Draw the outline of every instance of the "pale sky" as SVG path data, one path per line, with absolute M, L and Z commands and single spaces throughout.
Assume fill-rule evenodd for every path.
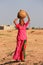
M 23 9 L 27 11 L 30 16 L 31 21 L 30 22 L 30 27 L 43 27 L 43 0 L 0 0 L 0 25 L 3 25 L 1 24 L 6 25 L 8 24 L 11 25 L 13 24 L 13 20 L 17 17 L 17 12 L 21 9 Z

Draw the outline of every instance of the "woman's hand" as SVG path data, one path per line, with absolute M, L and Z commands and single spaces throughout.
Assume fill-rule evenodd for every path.
M 19 19 L 17 17 L 13 22 L 16 26 L 16 21 Z

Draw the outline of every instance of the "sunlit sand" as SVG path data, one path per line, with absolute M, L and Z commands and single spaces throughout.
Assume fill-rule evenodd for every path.
M 26 53 L 26 57 L 25 62 L 14 62 L 14 60 L 12 58 L 14 52 L 16 47 L 16 40 L 17 42 L 16 38 L 17 34 L 17 30 L 9 30 L 11 31 L 7 30 L 6 31 L 4 30 L 0 30 L 0 64 L 3 64 L 10 65 L 8 64 L 13 65 L 33 65 L 37 64 L 35 65 L 42 64 L 43 64 L 43 30 L 40 30 L 31 29 L 27 30 L 27 42 Z

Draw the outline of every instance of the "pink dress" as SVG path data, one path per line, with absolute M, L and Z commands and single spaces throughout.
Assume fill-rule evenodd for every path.
M 22 27 L 20 24 L 16 24 L 16 28 L 18 29 L 17 42 L 16 50 L 15 51 L 13 57 L 14 60 L 23 60 L 23 58 L 22 47 L 24 43 L 24 40 L 27 40 L 26 29 L 29 23 L 28 20 Z

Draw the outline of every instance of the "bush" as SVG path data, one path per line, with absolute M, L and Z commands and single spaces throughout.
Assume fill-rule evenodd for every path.
M 32 27 L 32 29 L 35 29 L 35 27 Z

